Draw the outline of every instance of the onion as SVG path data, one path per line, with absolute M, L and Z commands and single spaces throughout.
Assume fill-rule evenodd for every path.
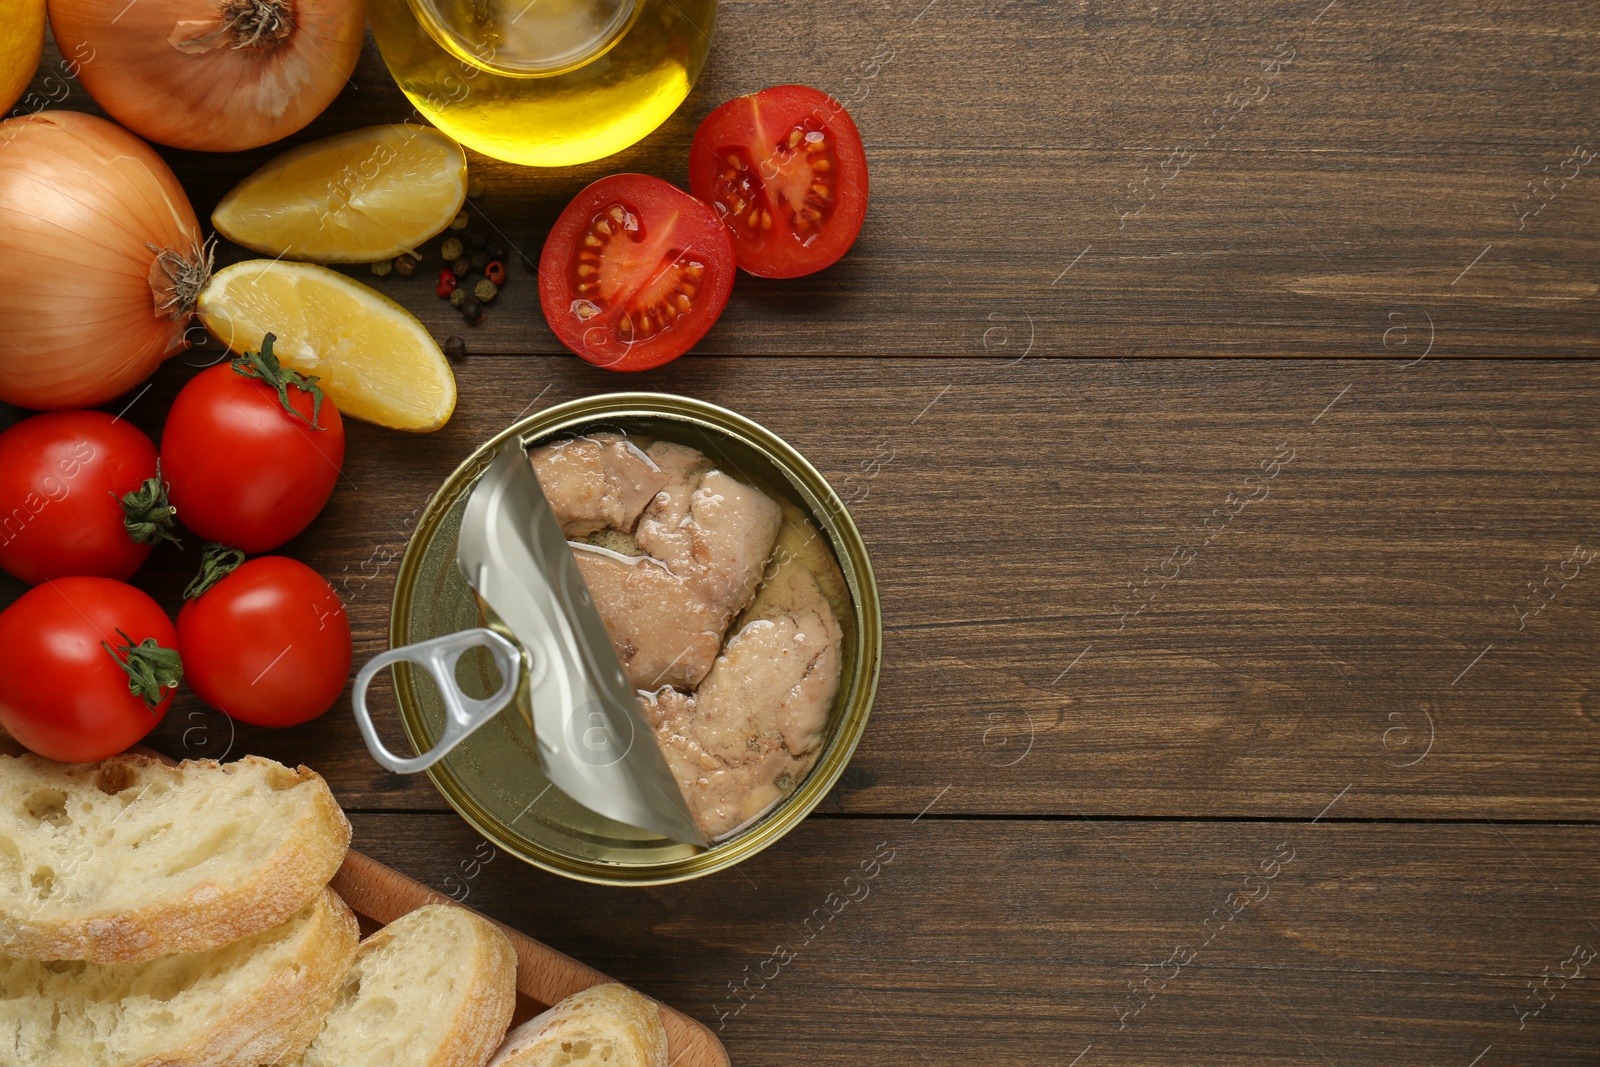
M 234 151 L 263 145 L 291 134 L 312 121 L 334 100 L 356 65 L 364 38 L 365 0 L 114 0 L 49 0 L 51 28 L 63 53 L 94 56 L 82 65 L 80 80 L 98 103 L 115 119 L 148 139 L 175 147 L 213 151 Z
M 0 122 L 0 316 L 0 399 L 24 407 L 50 409 L 99 405 L 144 380 L 165 358 L 188 347 L 185 335 L 198 293 L 210 277 L 210 252 L 201 245 L 197 217 L 175 175 L 148 145 L 111 122 L 79 112 L 46 111 Z

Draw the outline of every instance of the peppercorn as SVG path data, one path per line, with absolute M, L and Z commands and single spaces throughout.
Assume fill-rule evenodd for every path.
M 469 222 L 467 213 L 463 211 L 454 218 L 448 226 L 452 230 L 457 231 L 465 229 Z
M 464 319 L 471 325 L 477 326 L 484 320 L 484 310 L 482 304 L 476 299 L 469 298 L 462 304 L 461 311 Z
M 463 360 L 467 354 L 467 348 L 464 338 L 458 335 L 452 335 L 447 338 L 443 347 L 444 352 L 451 360 Z
M 448 268 L 443 268 L 440 272 L 436 293 L 441 298 L 449 298 L 457 288 L 459 279 L 455 273 Z
M 463 256 L 456 259 L 451 265 L 451 269 L 456 272 L 458 276 L 463 277 L 470 272 L 471 268 L 470 262 L 467 257 Z
M 450 301 L 455 308 L 459 309 L 470 296 L 470 294 L 467 288 L 458 286 L 450 295 Z
M 484 269 L 492 258 L 484 251 L 473 251 L 469 257 L 470 266 L 472 270 L 480 271 Z
M 485 266 L 485 277 L 496 286 L 501 286 L 505 283 L 506 273 L 504 264 L 498 261 L 492 261 Z
M 414 274 L 419 263 L 419 259 L 407 252 L 398 257 L 393 261 L 393 270 L 403 277 L 410 277 Z
M 393 269 L 393 262 L 388 260 L 371 263 L 370 268 L 373 274 L 379 277 L 383 277 L 389 275 Z
M 447 262 L 460 258 L 463 253 L 463 242 L 457 238 L 449 238 L 443 242 L 441 248 L 442 258 Z
M 477 178 L 470 178 L 468 183 L 467 192 L 468 197 L 475 199 L 482 196 L 484 192 L 484 186 L 482 181 Z
M 485 247 L 487 240 L 487 236 L 480 232 L 472 232 L 468 238 L 468 244 L 475 249 L 481 249 Z
M 485 244 L 484 250 L 492 260 L 503 260 L 505 256 L 505 247 L 500 241 L 492 240 Z
M 498 293 L 498 288 L 494 282 L 486 277 L 477 281 L 474 287 L 474 296 L 483 303 L 491 302 Z

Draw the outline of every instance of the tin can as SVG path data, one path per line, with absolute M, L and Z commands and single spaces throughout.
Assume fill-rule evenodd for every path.
M 753 824 L 703 850 L 665 840 L 590 812 L 552 787 L 541 772 L 528 718 L 508 709 L 426 772 L 452 808 L 496 847 L 538 867 L 579 880 L 612 885 L 649 885 L 683 881 L 726 869 L 774 843 L 810 813 L 838 780 L 864 732 L 877 686 L 882 648 L 881 610 L 876 582 L 864 541 L 837 493 L 805 458 L 771 431 L 729 410 L 699 400 L 656 393 L 616 393 L 564 403 L 518 421 L 480 447 L 450 475 L 422 513 L 402 559 L 391 612 L 390 642 L 396 648 L 483 624 L 480 605 L 454 565 L 457 532 L 468 494 L 499 450 L 515 437 L 526 449 L 566 437 L 605 430 L 677 442 L 700 450 L 733 476 L 798 509 L 826 543 L 841 573 L 849 604 L 839 619 L 845 636 L 840 684 L 817 762 L 792 792 Z M 443 729 L 446 709 L 427 675 L 402 663 L 394 667 L 395 694 L 406 736 L 419 752 L 432 748 Z M 487 695 L 501 684 L 485 656 L 480 662 L 468 656 L 457 673 L 463 687 Z

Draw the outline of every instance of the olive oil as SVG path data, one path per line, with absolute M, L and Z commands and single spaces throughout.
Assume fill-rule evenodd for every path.
M 424 118 L 462 143 L 486 155 L 525 165 L 564 167 L 612 155 L 648 135 L 682 103 L 706 62 L 717 0 L 369 0 L 369 17 L 378 47 L 396 81 Z

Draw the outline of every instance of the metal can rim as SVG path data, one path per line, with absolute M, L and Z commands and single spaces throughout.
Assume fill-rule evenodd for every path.
M 450 772 L 447 759 L 426 772 L 442 798 L 493 845 L 536 867 L 579 881 L 608 885 L 657 885 L 689 880 L 729 868 L 772 845 L 806 818 L 838 781 L 863 735 L 879 681 L 882 650 L 882 620 L 878 586 L 865 543 L 842 499 L 817 469 L 795 448 L 761 424 L 721 406 L 688 397 L 652 392 L 607 393 L 565 402 L 518 420 L 479 446 L 450 473 L 420 514 L 401 561 L 392 601 L 389 636 L 392 647 L 409 643 L 408 616 L 423 554 L 443 516 L 482 473 L 490 459 L 510 440 L 518 437 L 525 447 L 572 429 L 610 419 L 647 418 L 687 422 L 743 441 L 782 471 L 812 519 L 824 532 L 847 585 L 855 617 L 855 667 L 844 683 L 844 708 L 821 756 L 800 787 L 752 827 L 726 842 L 682 860 L 633 865 L 583 860 L 526 840 L 511 840 L 502 822 L 471 798 Z M 414 745 L 430 744 L 408 676 L 399 672 L 394 681 L 406 737 Z

